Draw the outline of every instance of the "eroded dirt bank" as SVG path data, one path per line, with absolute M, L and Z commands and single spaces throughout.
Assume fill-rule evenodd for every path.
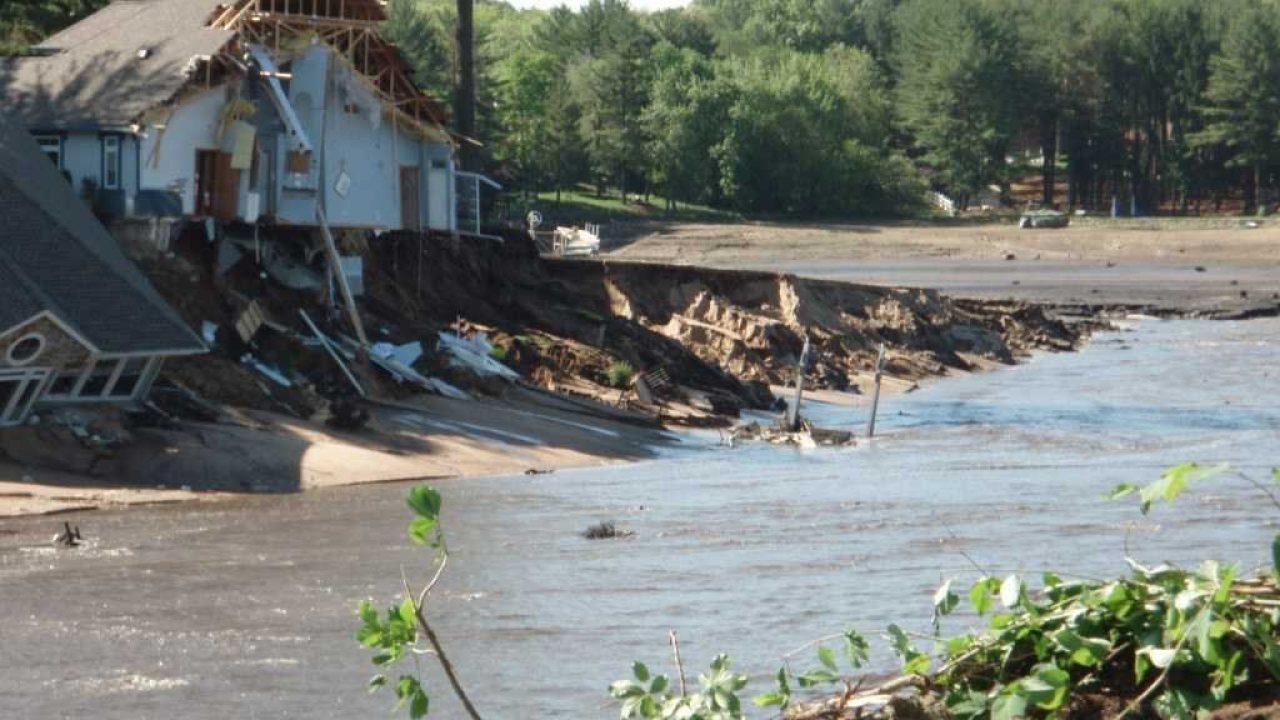
M 918 380 L 956 370 L 971 370 L 987 361 L 1010 363 L 1034 350 L 1072 350 L 1081 339 L 1081 330 L 1028 303 L 955 300 L 929 290 L 888 288 L 806 279 L 784 274 L 614 262 L 548 261 L 548 273 L 598 309 L 637 323 L 665 337 L 675 339 L 706 361 L 745 381 L 779 385 L 791 382 L 807 335 L 817 352 L 817 367 L 812 379 L 814 387 L 842 390 L 859 388 L 859 377 L 873 370 L 880 343 L 889 351 L 888 373 L 902 379 Z
M 337 406 L 351 403 L 352 387 L 297 313 L 303 307 L 332 339 L 349 333 L 344 317 L 305 292 L 287 291 L 267 281 L 251 255 L 226 268 L 203 236 L 175 243 L 173 253 L 146 259 L 142 265 L 186 320 L 213 340 L 210 354 L 168 362 L 148 412 L 106 418 L 95 412 L 45 413 L 40 423 L 0 435 L 0 515 L 189 498 L 192 492 L 289 492 L 325 485 L 553 468 L 649 457 L 660 440 L 658 425 L 730 426 L 744 409 L 777 409 L 776 387 L 791 383 L 806 336 L 817 353 L 808 388 L 859 392 L 868 389 L 878 347 L 889 350 L 887 373 L 898 390 L 930 377 L 1011 362 L 1035 350 L 1069 350 L 1080 342 L 1089 324 L 1066 322 L 1029 303 L 950 299 L 934 291 L 886 288 L 798 278 L 787 274 L 589 260 L 543 260 L 523 235 L 497 242 L 392 234 L 370 243 L 365 251 L 365 293 L 360 302 L 362 322 L 376 340 L 395 346 L 421 346 L 412 370 L 464 390 L 470 399 L 434 397 L 382 371 L 361 351 L 348 353 L 350 370 L 371 396 L 366 419 L 354 427 L 330 426 Z M 440 338 L 486 334 L 493 351 L 479 358 L 501 371 L 486 373 L 454 361 Z M 266 319 L 250 340 L 239 339 L 236 328 L 251 305 Z M 628 380 L 641 371 L 653 379 L 653 398 L 644 398 Z
M 416 241 L 405 236 L 380 245 L 378 271 L 384 275 L 374 294 L 380 304 L 395 304 L 419 320 L 445 322 L 461 317 L 495 327 L 510 350 L 508 362 L 548 388 L 572 381 L 604 385 L 609 364 L 624 361 L 638 370 L 666 369 L 675 384 L 731 404 L 765 409 L 774 403 L 767 386 L 790 383 L 807 334 L 819 358 L 811 383 L 818 388 L 857 390 L 873 367 L 879 345 L 884 342 L 890 354 L 889 375 L 912 381 L 996 362 L 1010 363 L 1034 350 L 1070 350 L 1080 342 L 1087 326 L 1068 323 L 1029 303 L 952 299 L 929 290 L 887 288 L 798 278 L 787 274 L 592 260 L 543 260 L 519 237 L 500 245 L 440 242 L 424 245 L 421 269 L 416 265 Z

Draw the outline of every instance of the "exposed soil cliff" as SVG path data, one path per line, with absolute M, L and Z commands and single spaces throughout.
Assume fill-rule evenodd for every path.
M 790 383 L 806 334 L 817 351 L 818 363 L 811 380 L 815 387 L 850 390 L 873 365 L 880 342 L 890 350 L 889 374 L 914 381 L 956 369 L 973 369 L 977 357 L 1007 364 L 1035 349 L 1068 350 L 1080 342 L 1082 330 L 1029 303 L 953 300 L 930 290 L 887 288 L 812 280 L 781 274 L 591 260 L 543 260 L 521 236 L 509 237 L 505 243 L 419 239 L 393 233 L 374 243 L 370 265 L 370 308 L 381 313 L 399 313 L 412 322 L 439 324 L 462 318 L 504 331 L 497 337 L 509 363 L 547 385 L 572 375 L 603 386 L 609 365 L 622 361 L 641 371 L 663 367 L 677 385 L 711 395 L 711 401 L 765 408 L 774 402 L 766 386 Z

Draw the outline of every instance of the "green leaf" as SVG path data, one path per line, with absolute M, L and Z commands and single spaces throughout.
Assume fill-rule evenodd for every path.
M 817 651 L 819 660 L 824 666 L 834 672 L 838 670 L 834 651 L 827 647 L 823 646 L 819 646 Z
M 952 581 L 947 579 L 937 590 L 933 598 L 935 618 L 947 615 L 951 613 L 959 602 L 959 597 L 951 591 Z
M 1105 497 L 1110 500 L 1121 498 L 1139 491 L 1139 488 L 1135 485 L 1128 483 L 1121 483 L 1112 488 Z
M 386 685 L 386 676 L 378 673 L 371 678 L 368 684 L 368 692 L 373 693 Z
M 1014 694 L 1000 694 L 991 705 L 991 720 L 1014 720 L 1026 716 L 1027 704 L 1027 698 Z
M 654 677 L 650 686 L 649 693 L 653 695 L 659 695 L 665 691 L 669 684 L 669 678 L 665 675 L 659 675 Z
M 985 577 L 976 582 L 970 591 L 970 602 L 978 616 L 983 616 L 994 607 L 993 593 L 1000 583 L 995 578 Z
M 442 502 L 440 494 L 433 487 L 422 485 L 414 488 L 410 491 L 407 500 L 408 505 L 423 518 L 437 519 L 441 508 Z
M 619 698 L 623 696 L 627 688 L 633 685 L 630 681 L 624 680 L 619 680 L 610 684 L 609 688 L 609 692 L 612 697 Z
M 929 656 L 924 654 L 918 654 L 906 662 L 903 669 L 904 673 L 910 675 L 925 676 L 929 671 L 931 663 Z
M 438 526 L 438 520 L 433 517 L 418 517 L 411 522 L 408 528 L 408 535 L 413 542 L 420 545 L 434 544 L 434 538 L 432 538 L 432 534 Z
M 815 670 L 798 676 L 797 681 L 802 688 L 811 688 L 818 685 L 831 684 L 836 682 L 840 679 L 835 673 L 827 670 Z
M 409 708 L 410 719 L 417 720 L 424 717 L 428 714 L 429 706 L 429 698 L 419 685 L 415 687 L 410 701 Z
M 789 702 L 789 696 L 776 692 L 774 693 L 763 694 L 753 698 L 753 703 L 759 707 L 775 707 L 784 708 Z
M 1039 708 L 1050 711 L 1055 710 L 1062 706 L 1068 694 L 1070 679 L 1069 673 L 1051 664 L 1046 664 L 1038 667 L 1034 675 L 1024 679 L 1019 683 L 1030 701 L 1035 703 Z
M 647 667 L 644 663 L 637 661 L 633 662 L 633 673 L 636 679 L 641 683 L 647 683 L 650 679 L 650 673 Z
M 1140 489 L 1141 511 L 1146 515 L 1154 501 L 1172 502 L 1183 493 L 1192 482 L 1198 482 L 1218 475 L 1230 468 L 1226 463 L 1207 467 L 1192 463 L 1184 463 L 1165 472 L 1159 480 Z
M 378 612 L 370 600 L 365 600 L 361 602 L 358 610 L 359 616 L 365 626 L 378 624 Z
M 859 669 L 869 659 L 869 643 L 861 634 L 854 630 L 847 630 L 844 635 L 844 648 L 846 658 L 850 666 L 854 669 Z
M 1274 574 L 1277 579 L 1280 580 L 1280 534 L 1277 534 L 1273 540 L 1272 545 L 1273 569 Z
M 416 617 L 416 606 L 414 602 L 411 598 L 406 598 L 400 606 L 398 612 L 400 619 L 405 623 L 411 627 L 416 627 L 417 618 Z
M 1022 588 L 1021 580 L 1015 575 L 1010 574 L 1000 585 L 1000 598 L 1002 605 L 1007 608 L 1011 608 L 1016 606 L 1020 600 Z

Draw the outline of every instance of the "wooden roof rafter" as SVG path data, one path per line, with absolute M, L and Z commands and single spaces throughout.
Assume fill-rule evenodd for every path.
M 233 31 L 250 42 L 279 50 L 282 40 L 313 36 L 334 50 L 348 62 L 363 84 L 412 130 L 425 137 L 433 138 L 450 137 L 444 127 L 448 115 L 436 99 L 421 91 L 413 81 L 411 69 L 397 48 L 379 35 L 375 28 L 386 16 L 380 0 L 236 0 L 213 14 L 209 25 Z

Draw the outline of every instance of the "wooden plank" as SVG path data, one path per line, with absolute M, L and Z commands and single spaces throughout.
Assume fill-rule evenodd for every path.
M 362 346 L 369 347 L 369 342 L 361 320 L 348 282 L 342 268 L 339 254 L 322 208 L 317 203 L 316 214 L 324 241 L 331 271 L 335 274 L 340 291 L 352 325 Z

